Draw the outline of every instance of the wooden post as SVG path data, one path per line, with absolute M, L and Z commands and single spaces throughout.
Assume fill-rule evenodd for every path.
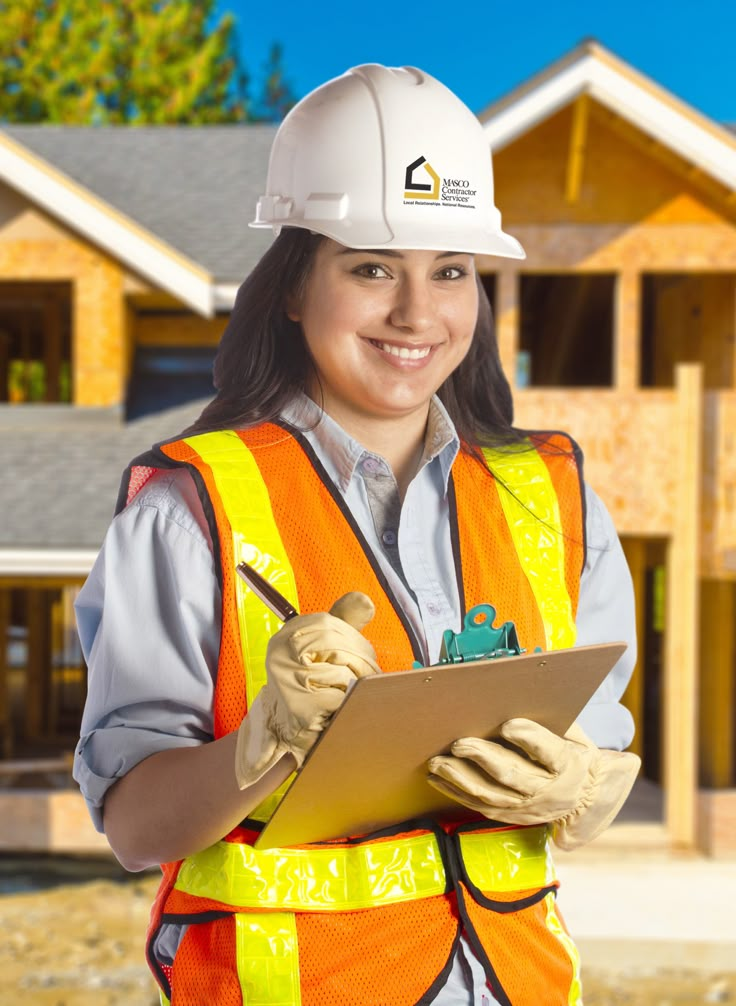
M 681 364 L 676 367 L 676 386 L 677 400 L 674 435 L 675 453 L 671 461 L 675 471 L 675 494 L 672 503 L 674 529 L 667 548 L 666 625 L 664 675 L 664 770 L 665 816 L 670 836 L 675 844 L 693 846 L 696 840 L 698 687 L 697 670 L 699 651 L 699 542 L 700 520 L 702 412 L 702 366 L 698 364 Z
M 27 590 L 28 632 L 28 658 L 26 672 L 25 717 L 25 728 L 26 738 L 30 740 L 38 739 L 43 735 L 47 719 L 48 682 L 50 673 L 49 662 L 50 658 L 49 631 L 48 592 L 43 589 Z
M 574 103 L 566 172 L 565 197 L 566 202 L 571 205 L 577 203 L 580 193 L 586 148 L 589 111 L 589 98 L 587 94 L 581 94 Z
M 638 272 L 626 269 L 618 275 L 615 292 L 613 365 L 615 389 L 619 391 L 633 391 L 638 387 L 640 366 L 641 326 L 641 276 Z
M 58 402 L 60 398 L 60 382 L 62 346 L 61 304 L 57 295 L 47 294 L 44 301 L 43 320 L 43 355 L 45 367 L 45 402 Z
M 640 538 L 622 537 L 621 542 L 632 577 L 634 587 L 636 608 L 637 660 L 630 680 L 623 697 L 623 702 L 634 718 L 636 731 L 629 749 L 638 755 L 643 756 L 644 701 L 645 695 L 644 684 L 644 641 L 646 629 L 646 542 Z
M 707 580 L 702 583 L 701 604 L 700 666 L 701 670 L 699 717 L 699 751 L 702 783 L 710 787 L 727 788 L 733 786 L 734 762 L 734 718 L 736 706 L 736 684 L 733 679 L 736 666 L 736 585 L 728 580 Z
M 520 278 L 515 268 L 503 267 L 497 272 L 496 289 L 496 334 L 502 366 L 505 373 L 513 388 L 516 388 L 516 357 L 519 349 L 520 327 L 519 286 Z

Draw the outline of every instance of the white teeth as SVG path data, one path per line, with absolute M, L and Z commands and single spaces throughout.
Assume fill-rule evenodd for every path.
M 400 347 L 385 343 L 376 342 L 376 345 L 385 352 L 402 359 L 410 359 L 414 360 L 424 358 L 429 354 L 431 347 L 425 347 L 421 349 L 409 349 L 405 347 Z

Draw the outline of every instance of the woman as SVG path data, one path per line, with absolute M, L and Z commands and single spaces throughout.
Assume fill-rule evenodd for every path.
M 619 544 L 603 506 L 581 480 L 579 450 L 563 433 L 525 435 L 513 428 L 511 394 L 500 367 L 488 303 L 475 271 L 474 254 L 524 257 L 519 244 L 501 230 L 486 141 L 475 117 L 443 85 L 417 69 L 356 68 L 307 96 L 286 119 L 276 137 L 255 225 L 272 227 L 278 237 L 241 289 L 216 360 L 217 395 L 191 430 L 134 461 L 123 480 L 121 507 L 77 606 L 80 630 L 90 669 L 89 693 L 75 771 L 95 820 L 128 870 L 163 863 L 164 878 L 152 915 L 147 954 L 164 1000 L 179 1006 L 229 1003 L 404 1006 L 415 1003 L 580 1003 L 577 953 L 555 909 L 548 841 L 571 848 L 595 837 L 613 818 L 633 783 L 639 760 L 622 752 L 632 737 L 631 717 L 618 703 L 633 665 L 633 645 L 564 739 L 525 719 L 504 724 L 504 744 L 466 737 L 428 765 L 429 780 L 468 809 L 467 822 L 410 821 L 380 833 L 290 850 L 254 851 L 252 842 L 354 678 L 436 661 L 443 632 L 476 603 L 489 602 L 516 625 L 523 648 L 547 648 L 633 637 L 631 587 Z M 240 560 L 256 566 L 303 614 L 281 626 L 234 574 Z

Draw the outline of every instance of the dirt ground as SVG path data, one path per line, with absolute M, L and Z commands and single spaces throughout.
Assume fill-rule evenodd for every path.
M 153 875 L 120 883 L 108 880 L 63 886 L 40 892 L 0 895 L 0 1002 L 5 1006 L 157 1006 L 158 998 L 142 954 L 142 940 L 156 883 Z M 585 1006 L 691 1006 L 716 1003 L 736 1003 L 736 961 L 733 974 L 713 974 L 673 971 L 649 973 L 623 971 L 614 975 L 584 973 Z

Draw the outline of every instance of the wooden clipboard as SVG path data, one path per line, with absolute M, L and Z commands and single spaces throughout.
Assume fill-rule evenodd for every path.
M 438 815 L 459 817 L 466 813 L 457 803 L 439 793 L 426 782 L 428 758 L 447 751 L 454 740 L 462 736 L 492 737 L 505 720 L 518 716 L 529 717 L 561 735 L 568 729 L 627 647 L 619 642 L 456 664 L 449 664 L 359 679 L 308 756 L 278 807 L 254 844 L 259 849 L 276 848 L 365 833 L 417 817 Z

